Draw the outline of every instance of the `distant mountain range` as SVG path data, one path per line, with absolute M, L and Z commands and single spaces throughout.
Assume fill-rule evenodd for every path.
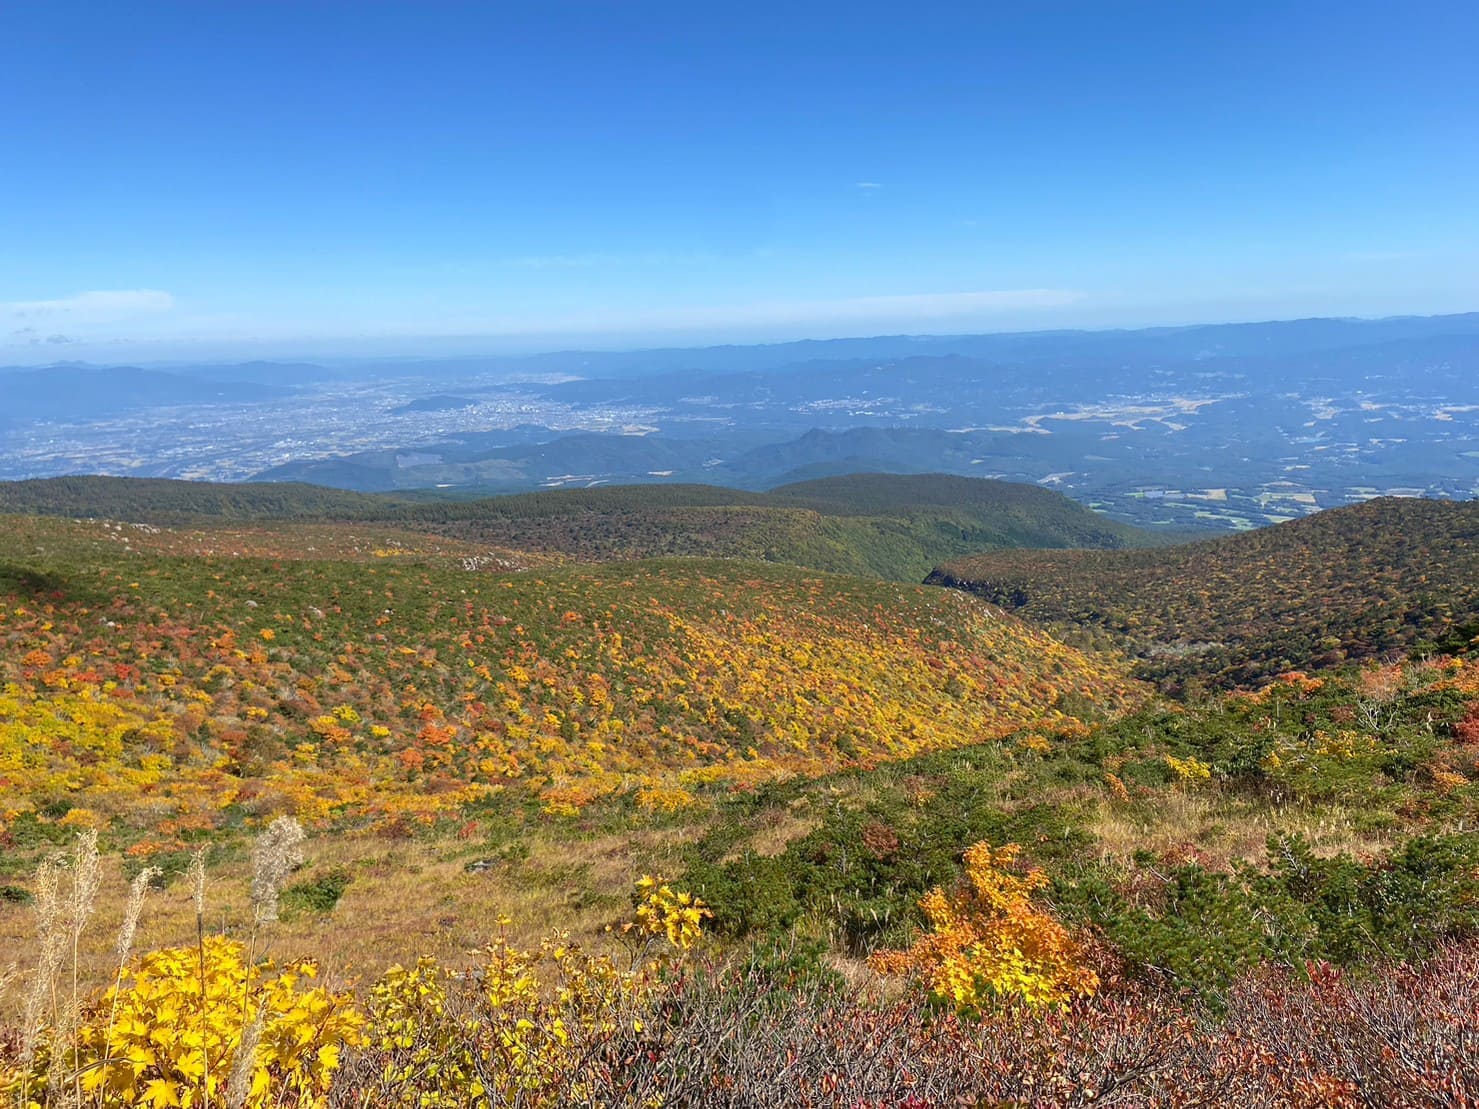
M 0 370 L 0 397 L 4 397 L 0 418 L 13 425 L 28 421 L 75 422 L 160 406 L 249 404 L 289 396 L 291 388 L 280 383 L 230 376 L 222 369 L 185 374 L 133 367 L 104 367 L 66 365 L 37 369 Z
M 928 472 L 968 470 L 978 459 L 988 464 L 1004 445 L 1016 445 L 1010 437 L 985 433 L 954 434 L 936 429 L 866 427 L 837 431 L 812 430 L 794 438 L 741 450 L 735 457 L 716 457 L 714 440 L 660 435 L 569 434 L 552 439 L 491 448 L 451 441 L 428 444 L 417 450 L 380 450 L 328 460 L 287 464 L 264 471 L 253 480 L 307 482 L 363 491 L 409 490 L 441 485 L 500 491 L 521 490 L 537 484 L 548 486 L 700 480 L 739 488 L 762 489 L 791 481 L 861 472 Z

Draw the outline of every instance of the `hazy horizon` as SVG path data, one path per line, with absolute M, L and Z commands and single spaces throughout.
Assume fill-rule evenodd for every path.
M 1400 319 L 1438 319 L 1479 314 L 1479 310 L 1440 313 L 1402 312 L 1379 315 L 1304 315 L 1279 318 L 1251 316 L 1237 319 L 1195 319 L 1118 325 L 921 330 L 809 332 L 757 338 L 693 335 L 688 342 L 670 332 L 648 332 L 645 343 L 640 336 L 622 337 L 580 332 L 543 341 L 521 336 L 411 336 L 239 342 L 202 340 L 189 343 L 120 342 L 109 344 L 30 345 L 13 355 L 6 347 L 0 366 L 20 369 L 70 365 L 167 367 L 219 363 L 314 361 L 331 365 L 440 359 L 514 358 L 586 353 L 619 353 L 655 350 L 701 350 L 720 347 L 781 346 L 795 343 L 898 338 L 940 341 L 968 336 L 1023 335 L 1081 332 L 1087 334 L 1189 329 L 1250 324 L 1276 324 L 1318 320 L 1369 322 Z

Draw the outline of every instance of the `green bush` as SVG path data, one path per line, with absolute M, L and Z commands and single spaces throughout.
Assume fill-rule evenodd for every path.
M 324 915 L 332 912 L 352 879 L 349 871 L 341 867 L 336 867 L 314 877 L 287 887 L 281 893 L 281 902 L 284 908 L 293 911 Z
M 1320 859 L 1300 837 L 1277 838 L 1269 843 L 1270 868 L 1265 873 L 1245 865 L 1228 874 L 1191 864 L 1173 868 L 1152 895 L 1133 902 L 1125 893 L 1126 881 L 1105 867 L 1088 868 L 1070 880 L 1060 877 L 1051 890 L 1054 899 L 1069 919 L 1093 925 L 1142 973 L 1167 975 L 1180 985 L 1214 998 L 1239 973 L 1266 959 L 1298 970 L 1313 960 L 1354 967 L 1385 959 L 1412 960 L 1428 955 L 1445 942 L 1479 935 L 1479 834 L 1412 838 L 1383 860 L 1362 861 L 1345 854 Z M 1139 873 L 1149 875 L 1155 860 L 1142 859 Z

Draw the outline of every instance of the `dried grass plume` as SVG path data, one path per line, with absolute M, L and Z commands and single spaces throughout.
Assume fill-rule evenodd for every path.
M 300 846 L 305 837 L 301 825 L 293 817 L 281 816 L 272 822 L 256 841 L 253 852 L 254 873 L 251 888 L 251 899 L 258 922 L 272 922 L 278 919 L 279 895 L 287 878 L 304 860 Z

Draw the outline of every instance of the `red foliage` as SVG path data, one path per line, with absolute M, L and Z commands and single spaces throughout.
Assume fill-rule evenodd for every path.
M 1454 735 L 1460 741 L 1469 744 L 1479 744 L 1479 700 L 1467 704 L 1465 716 L 1454 725 Z

